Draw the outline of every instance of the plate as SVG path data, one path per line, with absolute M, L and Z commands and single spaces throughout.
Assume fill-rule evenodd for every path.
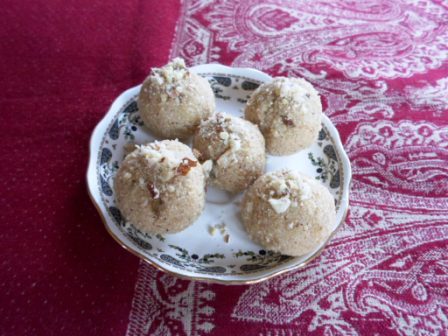
M 201 280 L 225 284 L 247 284 L 262 281 L 282 273 L 302 267 L 319 255 L 331 237 L 327 241 L 310 253 L 299 257 L 292 257 L 266 250 L 250 241 L 239 219 L 239 207 L 242 194 L 233 195 L 208 187 L 206 205 L 202 214 L 195 223 L 185 230 L 177 234 L 151 235 L 139 231 L 131 224 L 125 221 L 115 203 L 113 181 L 124 155 L 124 145 L 131 143 L 145 143 L 156 139 L 143 125 L 136 102 L 140 85 L 123 92 L 114 102 L 105 116 L 96 127 L 91 138 L 89 164 L 87 174 L 88 189 L 92 200 L 98 210 L 109 233 L 120 245 L 140 258 L 161 270 L 177 276 L 194 280 Z M 348 208 L 351 173 L 350 163 L 341 143 L 338 132 L 330 120 L 324 115 L 318 139 L 311 147 L 289 156 L 267 156 L 266 172 L 286 168 L 293 168 L 314 177 L 326 186 L 334 196 L 337 212 L 337 219 L 333 226 L 333 234 L 344 221 Z M 261 84 L 273 80 L 270 76 L 257 70 L 246 68 L 233 68 L 217 64 L 207 64 L 191 68 L 192 71 L 206 78 L 210 83 L 216 96 L 217 110 L 242 117 L 245 103 L 255 89 Z M 214 233 L 208 228 L 225 224 L 225 228 Z M 223 238 L 228 234 L 229 240 Z

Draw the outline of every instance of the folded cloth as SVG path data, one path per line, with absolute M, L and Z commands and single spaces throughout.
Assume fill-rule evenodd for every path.
M 447 5 L 440 1 L 421 0 L 350 2 L 339 0 L 306 1 L 248 0 L 207 1 L 203 0 L 159 1 L 11 1 L 2 5 L 0 81 L 1 96 L 0 129 L 3 141 L 0 151 L 0 235 L 3 257 L 0 263 L 0 335 L 289 335 L 304 334 L 365 335 L 444 334 L 448 328 L 448 46 Z M 88 197 L 84 180 L 90 134 L 114 98 L 124 90 L 143 81 L 152 66 L 159 66 L 176 56 L 184 57 L 189 65 L 217 62 L 234 66 L 258 68 L 270 74 L 305 77 L 320 92 L 325 112 L 337 127 L 352 163 L 351 211 L 344 225 L 320 257 L 304 268 L 251 286 L 225 286 L 182 280 L 160 272 L 123 250 L 109 237 Z
M 137 273 L 138 259 L 125 251 L 110 238 L 104 229 L 99 215 L 88 197 L 85 179 L 87 165 L 89 139 L 94 127 L 103 116 L 114 98 L 122 91 L 143 81 L 152 66 L 162 65 L 168 60 L 180 3 L 164 1 L 71 1 L 39 0 L 7 1 L 2 3 L 0 26 L 0 102 L 0 131 L 2 142 L 0 149 L 0 237 L 1 245 L 0 276 L 0 335 L 123 335 L 126 331 Z
M 295 271 L 255 285 L 231 287 L 184 281 L 153 270 L 149 265 L 141 263 L 128 326 L 128 335 L 174 334 L 178 332 L 193 335 L 352 335 L 379 334 L 383 335 L 444 334 L 448 328 L 448 160 L 448 27 L 444 19 L 448 11 L 440 2 L 384 1 L 357 2 L 335 1 L 237 1 L 213 2 L 185 0 L 171 56 L 182 56 L 191 64 L 217 62 L 234 66 L 256 68 L 272 74 L 304 77 L 319 90 L 324 104 L 324 111 L 337 126 L 352 164 L 351 212 L 345 224 L 322 255 L 302 270 Z

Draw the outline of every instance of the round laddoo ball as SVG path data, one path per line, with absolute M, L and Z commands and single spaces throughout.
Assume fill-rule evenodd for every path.
M 153 68 L 151 72 L 142 85 L 138 99 L 138 106 L 141 117 L 146 127 L 155 135 L 162 138 L 174 139 L 175 138 L 183 139 L 191 136 L 201 120 L 210 116 L 214 113 L 215 107 L 215 96 L 207 80 L 189 70 L 185 65 L 184 60 L 176 57 L 173 61 L 161 68 Z
M 218 113 L 213 116 L 203 121 L 193 136 L 193 148 L 200 153 L 200 158 L 203 163 L 204 167 L 209 173 L 209 180 L 210 184 L 219 188 L 233 193 L 241 191 L 245 189 L 263 174 L 266 162 L 265 147 L 264 139 L 257 126 L 246 120 L 226 114 Z
M 321 128 L 322 108 L 321 101 L 318 93 L 310 83 L 301 78 L 296 78 L 276 77 L 272 82 L 263 84 L 253 92 L 245 108 L 245 118 L 250 121 L 258 125 L 266 140 L 266 144 L 267 152 L 273 155 L 289 155 L 308 147 L 315 141 Z
M 268 173 L 258 178 L 246 192 L 243 198 L 241 215 L 245 229 L 252 240 L 267 249 L 291 256 L 299 256 L 309 253 L 315 249 L 330 236 L 335 224 L 336 216 L 335 206 L 333 197 L 327 188 L 315 180 L 297 172 L 289 170 L 282 170 Z
M 114 184 L 117 205 L 124 217 L 128 221 L 141 231 L 153 234 L 162 233 L 174 233 L 185 229 L 197 219 L 203 210 L 205 202 L 205 176 L 202 167 L 189 147 L 176 140 L 165 140 L 142 145 L 137 145 L 135 150 L 126 156 L 117 173 Z

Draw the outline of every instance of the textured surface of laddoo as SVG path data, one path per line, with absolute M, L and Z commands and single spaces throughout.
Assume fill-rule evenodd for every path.
M 115 189 L 117 205 L 126 220 L 142 231 L 150 233 L 172 233 L 181 231 L 193 223 L 202 212 L 205 202 L 205 178 L 202 167 L 199 163 L 189 147 L 175 140 L 165 140 L 160 142 L 156 141 L 147 145 L 136 146 L 135 150 L 126 156 L 117 173 L 115 180 Z
M 186 66 L 182 59 L 177 58 L 161 68 L 153 68 L 150 74 L 143 83 L 138 99 L 139 112 L 146 127 L 156 136 L 170 139 L 179 138 L 186 138 L 192 135 L 195 129 L 199 124 L 201 120 L 208 117 L 214 113 L 215 107 L 215 99 L 214 94 L 207 80 L 191 72 Z
M 253 92 L 245 108 L 245 118 L 250 121 L 258 125 L 265 138 L 267 152 L 274 155 L 286 155 L 291 154 L 308 147 L 315 141 L 321 128 L 321 123 L 322 107 L 320 98 L 318 93 L 310 83 L 303 79 L 299 78 L 276 77 L 272 82 L 261 85 L 258 89 Z
M 326 187 L 315 180 L 297 172 L 285 170 L 265 174 L 258 179 L 254 183 L 246 192 L 243 199 L 241 215 L 245 229 L 252 240 L 267 249 L 293 256 L 300 256 L 312 251 L 328 238 L 335 224 L 336 214 L 333 197 Z
M 259 177 L 264 172 L 266 160 L 264 139 L 257 126 L 244 119 L 221 113 L 218 113 L 201 123 L 193 138 L 193 148 L 201 153 L 201 159 L 205 168 L 209 170 L 209 180 L 211 184 L 221 189 L 231 192 L 238 192 L 243 190 Z

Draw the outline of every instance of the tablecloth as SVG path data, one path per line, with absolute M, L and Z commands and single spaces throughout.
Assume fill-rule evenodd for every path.
M 0 27 L 0 102 L 0 131 L 2 142 L 0 149 L 0 236 L 2 256 L 0 263 L 0 335 L 408 335 L 447 335 L 448 326 L 448 3 L 443 0 L 296 1 L 264 0 L 103 1 L 7 0 L 2 3 Z M 85 179 L 89 135 L 117 94 L 143 80 L 152 66 L 159 66 L 176 56 L 184 57 L 189 65 L 213 62 L 260 69 L 273 75 L 302 76 L 312 83 L 321 94 L 325 112 L 337 127 L 353 167 L 350 213 L 344 225 L 322 255 L 305 268 L 251 286 L 227 286 L 182 280 L 163 274 L 125 251 L 109 237 L 87 194 Z

